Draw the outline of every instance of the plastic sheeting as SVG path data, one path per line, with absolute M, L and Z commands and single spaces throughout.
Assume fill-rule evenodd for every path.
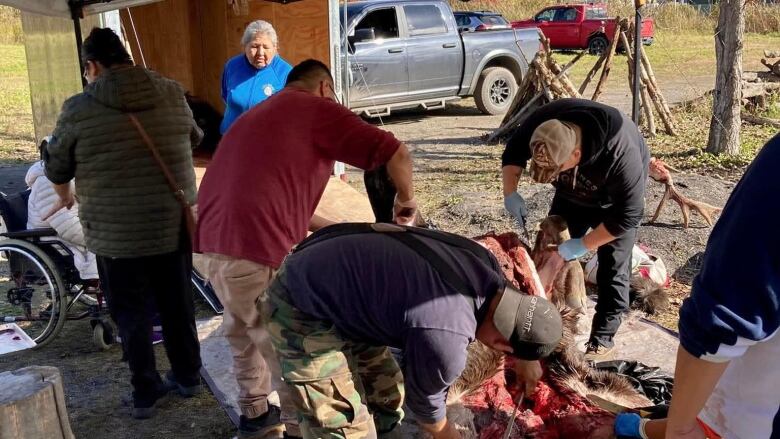
M 610 371 L 624 376 L 633 384 L 637 391 L 643 394 L 655 404 L 668 404 L 671 400 L 674 382 L 673 376 L 662 371 L 656 367 L 651 367 L 636 361 L 617 360 L 613 361 L 601 362 L 594 366 L 598 369 Z
M 26 12 L 39 14 L 56 17 L 71 18 L 71 13 L 68 4 L 68 0 L 0 0 L 0 5 L 10 6 Z M 98 13 L 156 2 L 162 0 L 109 0 L 105 3 L 103 2 L 84 7 L 84 14 L 89 15 Z

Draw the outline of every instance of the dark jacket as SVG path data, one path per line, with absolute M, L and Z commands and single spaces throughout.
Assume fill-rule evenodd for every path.
M 553 184 L 557 188 L 556 195 L 574 203 L 589 207 L 599 207 L 605 210 L 603 222 L 608 231 L 616 237 L 640 224 L 644 210 L 644 197 L 647 180 L 650 155 L 642 135 L 634 123 L 615 108 L 588 100 L 578 99 L 561 99 L 541 107 L 528 117 L 510 139 L 502 156 L 502 166 L 513 165 L 524 168 L 532 155 L 529 144 L 532 133 L 542 123 L 553 118 L 577 124 L 582 130 L 582 158 L 577 170 L 576 182 L 572 182 L 574 170 L 563 172 Z
M 780 205 L 777 201 L 780 183 L 777 173 L 780 166 L 780 135 L 777 135 L 763 148 L 732 193 L 708 240 L 701 271 L 694 280 L 691 294 L 681 307 L 679 324 L 681 345 L 692 355 L 718 361 L 724 361 L 739 357 L 751 346 L 768 338 L 780 330 L 780 232 L 778 228 Z
M 196 198 L 195 178 L 191 149 L 202 137 L 184 97 L 185 92 L 181 85 L 144 68 L 133 66 L 109 69 L 80 93 L 65 101 L 50 143 L 44 154 L 47 177 L 55 184 L 63 184 L 75 178 L 76 193 L 80 203 L 79 212 L 88 248 L 100 256 L 128 258 L 170 253 L 177 250 L 182 222 L 182 211 L 156 162 L 126 113 L 133 112 L 149 134 L 167 165 L 191 202 Z

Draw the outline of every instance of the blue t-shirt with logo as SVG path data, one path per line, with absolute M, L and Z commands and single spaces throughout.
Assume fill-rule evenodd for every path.
M 222 122 L 220 126 L 220 131 L 223 135 L 240 115 L 280 90 L 284 87 L 288 75 L 293 67 L 278 55 L 274 56 L 270 64 L 263 68 L 258 69 L 251 65 L 243 53 L 230 59 L 225 66 L 222 77 L 222 98 L 226 106 Z

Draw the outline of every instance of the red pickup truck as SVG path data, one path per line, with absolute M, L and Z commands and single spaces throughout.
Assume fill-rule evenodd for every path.
M 553 49 L 588 49 L 591 54 L 599 54 L 604 52 L 610 43 L 614 34 L 615 24 L 614 19 L 607 17 L 605 4 L 569 4 L 554 6 L 543 9 L 535 15 L 533 19 L 511 22 L 513 28 L 539 28 L 549 40 Z M 642 40 L 645 45 L 652 45 L 654 34 L 654 20 L 644 18 L 641 32 Z

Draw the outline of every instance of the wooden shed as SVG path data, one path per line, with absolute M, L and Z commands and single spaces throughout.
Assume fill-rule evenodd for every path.
M 330 66 L 336 80 L 337 93 L 341 92 L 339 0 L 0 0 L 0 4 L 21 8 L 36 136 L 38 140 L 51 133 L 63 101 L 81 90 L 81 75 L 76 42 L 94 26 L 109 26 L 122 31 L 137 64 L 146 66 L 180 82 L 194 95 L 206 101 L 221 113 L 224 109 L 220 94 L 222 70 L 226 61 L 242 51 L 240 41 L 247 24 L 256 19 L 266 20 L 275 27 L 279 40 L 279 54 L 293 65 L 307 58 L 317 58 Z
M 338 13 L 338 9 L 332 10 L 328 0 L 302 0 L 286 4 L 262 0 L 228 2 L 224 0 L 166 0 L 157 3 L 121 10 L 122 23 L 129 41 L 134 58 L 137 63 L 144 59 L 147 66 L 181 82 L 194 94 L 203 98 L 222 112 L 222 103 L 220 95 L 221 74 L 226 60 L 242 51 L 240 40 L 247 25 L 253 20 L 262 19 L 271 23 L 278 32 L 280 55 L 293 65 L 308 58 L 320 59 L 327 64 L 332 64 L 332 41 L 338 42 L 338 33 L 331 35 L 330 12 Z

